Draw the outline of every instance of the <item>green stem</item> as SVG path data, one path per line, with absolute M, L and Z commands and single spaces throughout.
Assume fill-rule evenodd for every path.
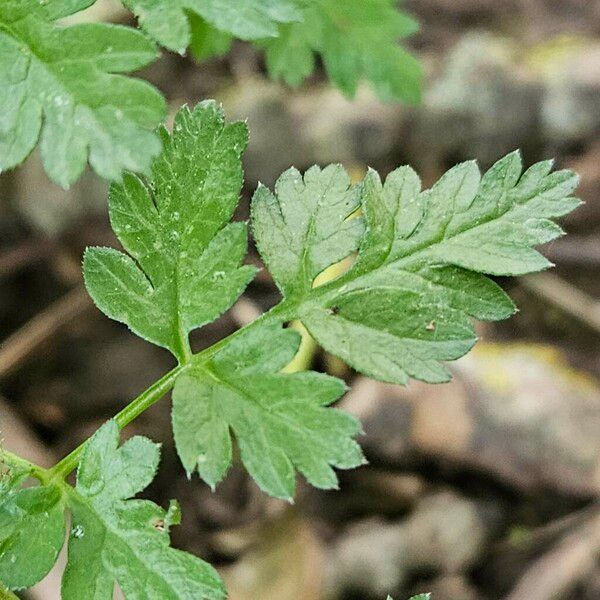
M 188 364 L 177 366 L 166 374 L 121 410 L 114 418 L 121 430 L 130 423 L 162 397 L 172 388 L 177 378 L 182 372 L 188 368 Z
M 298 301 L 292 302 L 284 300 L 251 323 L 229 335 L 210 347 L 188 358 L 186 352 L 185 362 L 175 367 L 137 397 L 117 414 L 114 418 L 121 430 L 160 399 L 172 389 L 178 376 L 193 365 L 207 361 L 234 338 L 252 329 L 270 322 L 284 322 L 289 321 L 296 317 Z M 45 483 L 63 481 L 77 466 L 86 444 L 86 440 L 49 470 L 44 469 L 8 452 L 3 452 L 12 464 L 19 465 L 29 470 L 34 477 Z
M 19 600 L 18 596 L 17 596 L 12 592 L 3 586 L 3 585 L 0 581 L 0 600 Z
M 229 335 L 210 347 L 194 355 L 190 359 L 171 370 L 159 380 L 143 392 L 129 404 L 120 411 L 114 418 L 118 425 L 122 429 L 160 399 L 172 389 L 178 376 L 197 362 L 202 362 L 209 359 L 224 346 L 240 334 L 267 322 L 283 322 L 293 318 L 293 309 L 285 300 L 251 323 Z M 53 480 L 64 479 L 76 468 L 87 440 L 79 446 L 55 465 L 52 469 L 46 472 Z
M 270 323 L 278 322 L 282 323 L 293 320 L 296 316 L 297 304 L 284 300 L 279 303 L 250 323 L 241 328 L 202 351 L 193 355 L 192 362 L 203 362 L 210 359 L 220 350 L 238 336 L 245 334 L 250 330 L 262 325 Z
M 180 373 L 189 367 L 189 363 L 185 365 L 180 365 L 170 371 L 137 397 L 117 414 L 114 418 L 121 429 L 134 420 L 141 414 L 166 394 L 173 386 Z M 57 463 L 50 471 L 55 478 L 63 479 L 75 469 L 79 461 L 81 453 L 83 452 L 86 442 L 83 443 Z
M 0 459 L 7 464 L 17 467 L 29 472 L 33 477 L 44 483 L 51 479 L 50 471 L 4 449 L 0 449 Z

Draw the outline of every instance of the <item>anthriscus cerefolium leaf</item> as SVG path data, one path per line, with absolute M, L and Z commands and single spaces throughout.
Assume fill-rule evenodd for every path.
M 56 26 L 53 20 L 76 12 L 91 4 L 90 0 L 73 1 L 5 0 L 0 3 L 0 161 L 0 171 L 14 167 L 25 159 L 39 141 L 42 159 L 47 173 L 55 182 L 66 187 L 76 180 L 88 161 L 100 176 L 110 179 L 118 179 L 123 169 L 146 172 L 152 159 L 160 151 L 160 143 L 153 130 L 166 115 L 165 101 L 156 89 L 145 82 L 120 75 L 140 68 L 158 58 L 156 47 L 142 33 L 131 28 L 101 23 L 86 23 L 68 26 Z
M 84 256 L 84 275 L 87 288 L 98 307 L 109 316 L 128 325 L 138 335 L 169 350 L 182 362 L 190 353 L 187 337 L 191 330 L 211 322 L 235 302 L 255 273 L 255 267 L 241 265 L 247 249 L 247 226 L 243 223 L 229 223 L 237 204 L 242 182 L 241 155 L 247 143 L 247 130 L 243 123 L 225 124 L 221 109 L 213 102 L 200 103 L 192 112 L 185 107 L 177 114 L 172 135 L 162 128 L 163 152 L 153 163 L 151 179 L 145 181 L 132 174 L 126 174 L 122 182 L 111 187 L 109 205 L 112 227 L 129 255 L 110 248 L 89 248 Z
M 383 101 L 402 100 L 413 103 L 419 101 L 421 84 L 421 69 L 417 60 L 399 44 L 399 40 L 413 34 L 418 28 L 417 23 L 405 13 L 398 9 L 397 2 L 390 0 L 310 0 L 299 3 L 305 7 L 298 22 L 281 25 L 279 36 L 265 40 L 267 69 L 273 77 L 282 79 L 291 86 L 298 85 L 315 70 L 315 53 L 321 56 L 326 71 L 333 84 L 349 97 L 354 96 L 361 80 L 367 80 Z
M 197 26 L 206 22 L 212 29 L 246 40 L 254 40 L 278 35 L 278 24 L 290 22 L 300 18 L 300 12 L 294 0 L 124 0 L 124 4 L 138 17 L 141 27 L 156 41 L 169 49 L 183 53 L 191 41 L 190 19 L 199 17 L 202 21 L 192 21 Z
M 499 286 L 485 275 L 518 275 L 546 268 L 551 264 L 533 248 L 562 234 L 562 230 L 551 219 L 572 211 L 580 202 L 571 196 L 578 179 L 570 170 L 551 173 L 551 161 L 539 162 L 523 173 L 520 154 L 513 153 L 500 160 L 481 177 L 475 162 L 466 162 L 451 169 L 431 189 L 422 191 L 419 177 L 408 167 L 401 167 L 389 175 L 384 185 L 374 170 L 369 172 L 359 190 L 365 227 L 355 263 L 347 274 L 322 288 L 310 289 L 318 269 L 312 257 L 318 256 L 323 267 L 351 251 L 355 240 L 348 220 L 336 230 L 338 254 L 324 249 L 322 237 L 314 234 L 329 226 L 328 209 L 339 204 L 339 195 L 336 189 L 322 193 L 307 191 L 310 199 L 296 193 L 298 189 L 308 190 L 314 172 L 309 170 L 303 179 L 295 172 L 289 186 L 290 173 L 284 174 L 272 194 L 263 188 L 256 191 L 252 209 L 254 234 L 261 255 L 285 296 L 296 302 L 301 320 L 321 346 L 365 374 L 384 381 L 406 383 L 410 377 L 430 382 L 443 382 L 451 377 L 441 361 L 454 360 L 467 352 L 477 340 L 470 319 L 503 320 L 514 312 L 514 305 Z M 314 205 L 326 207 L 315 211 Z
M 345 392 L 342 382 L 318 373 L 281 374 L 298 349 L 298 335 L 281 325 L 299 318 L 319 344 L 362 373 L 386 382 L 407 383 L 411 377 L 429 382 L 445 382 L 451 376 L 443 363 L 464 355 L 476 341 L 472 320 L 493 321 L 509 317 L 516 307 L 489 275 L 517 275 L 545 268 L 550 263 L 533 248 L 563 233 L 552 220 L 573 210 L 580 202 L 571 196 L 578 179 L 569 171 L 551 172 L 551 162 L 539 162 L 524 172 L 518 152 L 507 155 L 482 175 L 474 162 L 465 162 L 449 170 L 431 189 L 423 190 L 418 175 L 409 167 L 399 167 L 383 182 L 373 170 L 354 186 L 342 166 L 312 167 L 304 175 L 292 168 L 280 177 L 273 192 L 260 185 L 252 200 L 251 221 L 257 247 L 284 299 L 255 324 L 197 355 L 191 355 L 187 333 L 215 319 L 235 302 L 255 273 L 254 267 L 242 266 L 247 244 L 246 223 L 230 223 L 242 185 L 241 157 L 248 135 L 242 123 L 225 124 L 222 112 L 214 103 L 201 103 L 192 112 L 185 107 L 176 117 L 172 136 L 162 129 L 163 153 L 155 160 L 149 181 L 130 174 L 110 190 L 110 214 L 113 227 L 128 254 L 105 248 L 89 248 L 84 257 L 85 282 L 97 305 L 108 315 L 127 324 L 137 334 L 172 351 L 184 368 L 176 381 L 173 396 L 173 425 L 178 453 L 188 474 L 197 471 L 213 488 L 224 476 L 232 461 L 232 437 L 237 441 L 243 463 L 261 488 L 276 497 L 292 498 L 297 471 L 316 487 L 331 488 L 338 483 L 333 468 L 351 468 L 364 460 L 354 439 L 361 429 L 353 418 L 328 407 Z M 323 285 L 314 286 L 319 273 L 344 259 L 351 261 L 349 271 Z
M 109 421 L 98 430 L 86 445 L 79 467 L 76 488 L 68 491 L 68 502 L 72 515 L 67 564 L 63 579 L 62 600 L 80 600 L 85 597 L 99 600 L 112 600 L 116 582 L 128 600 L 143 600 L 154 598 L 163 600 L 222 599 L 226 596 L 221 580 L 213 568 L 195 556 L 170 547 L 168 531 L 170 525 L 179 521 L 177 507 L 173 504 L 167 512 L 150 501 L 131 498 L 146 487 L 153 479 L 159 460 L 159 446 L 144 437 L 133 437 L 119 447 L 119 430 L 115 421 Z
M 294 496 L 296 469 L 315 487 L 329 489 L 337 487 L 337 478 L 332 467 L 347 469 L 361 465 L 364 459 L 359 446 L 352 438 L 361 432 L 359 423 L 348 414 L 327 407 L 345 392 L 345 384 L 339 380 L 323 374 L 311 372 L 284 374 L 279 372 L 291 359 L 299 347 L 299 334 L 293 330 L 271 325 L 249 330 L 229 343 L 209 361 L 200 363 L 177 380 L 173 394 L 173 426 L 178 453 L 187 472 L 197 470 L 202 478 L 213 487 L 224 477 L 232 459 L 231 434 L 235 435 L 244 465 L 261 488 L 271 495 L 289 500 Z
M 29 474 L 25 471 L 11 469 L 0 478 L 0 580 L 7 588 L 18 590 L 32 586 L 42 579 L 50 570 L 55 563 L 65 538 L 65 525 L 64 503 L 60 490 L 55 486 L 20 487 Z

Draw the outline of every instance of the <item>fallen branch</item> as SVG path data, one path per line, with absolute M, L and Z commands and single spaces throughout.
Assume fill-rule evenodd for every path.
M 30 265 L 47 257 L 50 244 L 43 241 L 30 239 L 25 241 L 6 250 L 0 254 L 0 278 L 8 277 L 20 270 Z
M 600 555 L 600 506 L 597 506 L 593 514 L 540 558 L 528 569 L 505 600 L 552 600 L 558 598 L 562 598 L 580 582 L 586 578 L 595 567 L 597 560 Z
M 519 278 L 519 282 L 532 293 L 546 301 L 556 306 L 571 316 L 577 319 L 600 334 L 600 302 L 553 273 L 544 272 Z
M 84 312 L 92 306 L 91 300 L 83 286 L 78 286 L 43 310 L 5 340 L 0 347 L 0 377 L 5 377 L 17 369 L 61 328 Z

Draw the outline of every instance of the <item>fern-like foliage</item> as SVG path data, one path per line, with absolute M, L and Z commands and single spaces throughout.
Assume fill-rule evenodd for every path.
M 448 381 L 450 375 L 443 362 L 461 357 L 476 341 L 471 319 L 502 320 L 515 312 L 511 300 L 487 275 L 513 275 L 539 270 L 550 265 L 532 246 L 549 241 L 562 232 L 550 219 L 573 210 L 580 202 L 569 195 L 578 181 L 570 171 L 550 172 L 551 162 L 538 163 L 523 173 L 519 153 L 508 154 L 481 177 L 475 162 L 455 166 L 432 188 L 423 192 L 417 174 L 406 166 L 390 174 L 384 184 L 372 170 L 360 185 L 352 185 L 342 166 L 312 167 L 304 175 L 291 168 L 277 182 L 274 193 L 260 185 L 252 201 L 252 225 L 257 247 L 284 297 L 281 304 L 217 350 L 192 356 L 187 337 L 190 330 L 212 321 L 235 302 L 253 276 L 254 268 L 240 265 L 247 245 L 245 224 L 230 223 L 241 184 L 241 154 L 247 138 L 243 124 L 225 125 L 220 109 L 213 103 L 202 103 L 193 111 L 183 108 L 176 120 L 172 139 L 163 131 L 165 151 L 154 163 L 152 178 L 146 182 L 132 176 L 111 188 L 110 209 L 114 229 L 131 257 L 112 249 L 88 248 L 84 262 L 85 281 L 96 304 L 108 315 L 127 324 L 136 333 L 171 350 L 180 363 L 191 365 L 175 386 L 174 420 L 176 445 L 187 471 L 197 470 L 211 486 L 223 477 L 231 460 L 230 430 L 236 434 L 244 462 L 261 487 L 273 495 L 288 498 L 293 494 L 293 465 L 316 485 L 329 489 L 337 484 L 329 465 L 345 468 L 359 465 L 362 458 L 351 438 L 359 431 L 357 425 L 325 407 L 341 395 L 344 386 L 320 375 L 277 374 L 297 351 L 297 335 L 280 327 L 288 320 L 298 317 L 323 347 L 366 375 L 382 380 L 405 384 L 411 377 L 430 382 Z M 313 287 L 318 273 L 355 252 L 358 256 L 348 272 L 325 286 Z M 352 217 L 360 206 L 363 216 Z
M 154 39 L 164 47 L 183 53 L 191 42 L 192 28 L 202 22 L 225 35 L 245 40 L 254 40 L 278 36 L 278 24 L 301 20 L 301 14 L 296 0 L 122 0 L 139 19 L 141 27 Z
M 84 276 L 91 295 L 106 314 L 129 325 L 132 330 L 149 341 L 167 348 L 182 362 L 190 353 L 187 335 L 190 330 L 211 322 L 235 302 L 255 273 L 255 268 L 240 265 L 247 249 L 247 232 L 244 223 L 229 224 L 237 203 L 243 180 L 241 155 L 247 144 L 247 130 L 243 123 L 225 125 L 223 115 L 213 102 L 199 104 L 192 113 L 184 107 L 175 118 L 173 138 L 163 128 L 159 132 L 165 146 L 162 155 L 153 163 L 151 180 L 143 180 L 132 174 L 126 175 L 122 183 L 112 185 L 109 198 L 109 212 L 113 228 L 130 257 L 116 250 L 92 248 L 84 256 Z
M 65 539 L 65 531 L 64 508 L 60 491 L 56 486 L 22 487 L 29 474 L 27 470 L 18 466 L 8 468 L 0 477 L 0 582 L 10 589 L 22 589 L 32 586 L 44 577 L 54 564 Z
M 327 407 L 342 396 L 346 388 L 341 380 L 319 373 L 282 373 L 278 372 L 294 357 L 299 345 L 299 334 L 274 323 L 248 331 L 233 340 L 207 361 L 200 361 L 177 381 L 173 395 L 173 428 L 178 451 L 185 467 L 190 472 L 197 468 L 201 477 L 213 487 L 222 479 L 231 463 L 231 430 L 238 443 L 243 463 L 261 488 L 271 495 L 291 501 L 294 494 L 296 468 L 314 486 L 326 489 L 337 488 L 337 478 L 331 466 L 343 469 L 353 468 L 363 463 L 363 455 L 353 437 L 360 433 L 360 424 L 348 414 Z
M 520 155 L 514 152 L 497 162 L 482 178 L 475 163 L 467 162 L 450 169 L 430 190 L 423 191 L 417 174 L 407 166 L 390 173 L 384 185 L 372 170 L 358 188 L 364 217 L 364 234 L 359 237 L 360 223 L 346 218 L 357 207 L 348 178 L 340 167 L 312 168 L 303 176 L 295 169 L 288 170 L 277 182 L 274 194 L 262 186 L 255 194 L 252 210 L 254 232 L 259 250 L 286 299 L 297 308 L 297 314 L 321 346 L 367 375 L 387 382 L 406 383 L 410 377 L 429 382 L 443 382 L 451 377 L 441 361 L 454 360 L 467 352 L 476 340 L 470 318 L 492 321 L 509 317 L 515 308 L 500 287 L 485 275 L 516 275 L 543 269 L 551 264 L 532 247 L 547 242 L 563 233 L 549 218 L 565 215 L 580 203 L 570 195 L 578 180 L 571 171 L 551 172 L 551 161 L 538 163 L 523 173 Z M 316 274 L 358 248 L 358 257 L 349 272 L 334 282 L 314 289 Z
M 258 47 L 265 48 L 268 71 L 275 78 L 295 87 L 315 71 L 315 54 L 321 57 L 332 83 L 348 96 L 353 98 L 360 80 L 368 80 L 382 100 L 401 100 L 414 103 L 420 98 L 421 71 L 418 63 L 398 42 L 418 30 L 417 23 L 399 8 L 394 0 L 155 0 L 122 0 L 138 17 L 141 26 L 156 42 L 169 49 L 182 52 L 189 46 L 193 55 L 199 59 L 226 52 L 234 38 L 255 42 Z
M 167 512 L 150 501 L 130 498 L 146 487 L 153 479 L 159 462 L 159 447 L 147 438 L 136 436 L 118 448 L 119 428 L 113 420 L 99 429 L 87 445 L 79 466 L 76 488 L 65 491 L 66 503 L 72 514 L 67 566 L 63 577 L 62 600 L 79 600 L 83 598 L 113 598 L 114 583 L 118 583 L 126 598 L 140 599 L 155 598 L 179 600 L 195 598 L 226 598 L 223 586 L 214 569 L 196 557 L 170 547 L 168 533 L 170 526 L 179 522 L 179 513 L 176 503 Z
M 407 166 L 395 170 L 383 182 L 373 170 L 354 186 L 342 166 L 313 167 L 303 174 L 292 168 L 280 177 L 273 192 L 261 185 L 252 198 L 251 225 L 257 247 L 282 296 L 281 302 L 254 322 L 202 352 L 193 353 L 188 338 L 190 331 L 213 321 L 237 300 L 256 271 L 243 263 L 247 242 L 247 224 L 231 222 L 242 184 L 241 156 L 248 138 L 244 123 L 227 124 L 217 104 L 207 101 L 177 114 L 172 135 L 160 129 L 163 147 L 147 179 L 128 174 L 110 190 L 110 221 L 126 252 L 90 247 L 84 257 L 85 283 L 98 308 L 144 338 L 169 350 L 179 364 L 173 375 L 173 428 L 177 450 L 187 474 L 196 473 L 213 488 L 224 478 L 231 463 L 234 436 L 247 471 L 267 494 L 290 500 L 294 494 L 297 471 L 317 488 L 336 488 L 336 469 L 353 468 L 365 460 L 355 439 L 361 430 L 357 420 L 331 406 L 346 390 L 342 381 L 320 373 L 281 373 L 298 350 L 298 335 L 284 325 L 299 318 L 318 342 L 360 372 L 380 380 L 404 384 L 412 377 L 431 382 L 448 381 L 450 374 L 443 362 L 465 355 L 476 340 L 471 319 L 496 320 L 511 316 L 515 306 L 489 275 L 516 275 L 546 268 L 551 264 L 533 248 L 563 233 L 552 220 L 573 210 L 580 202 L 571 196 L 578 179 L 569 171 L 552 172 L 549 160 L 523 170 L 519 153 L 508 154 L 482 175 L 474 162 L 462 163 L 449 171 L 430 189 L 423 191 L 417 174 Z M 150 502 L 130 498 L 150 483 L 158 463 L 158 447 L 144 438 L 134 438 L 118 448 L 118 426 L 111 420 L 84 447 L 75 488 L 44 474 L 41 487 L 22 489 L 23 472 L 16 469 L 3 481 L 0 497 L 0 579 L 13 590 L 32 585 L 48 571 L 62 546 L 66 509 L 72 517 L 68 564 L 63 581 L 63 598 L 110 599 L 116 581 L 128 598 L 222 598 L 224 593 L 216 573 L 204 562 L 169 547 L 167 531 L 176 518 L 175 507 L 166 512 Z M 315 279 L 327 267 L 353 256 L 349 270 L 330 282 L 316 286 Z
M 169 547 L 169 528 L 180 521 L 177 503 L 172 503 L 167 512 L 150 501 L 131 498 L 149 484 L 153 478 L 159 462 L 159 447 L 147 438 L 136 436 L 118 448 L 119 429 L 114 421 L 109 421 L 89 440 L 79 466 L 76 488 L 60 482 L 22 489 L 19 485 L 30 475 L 26 470 L 16 469 L 0 479 L 0 581 L 10 589 L 18 590 L 31 586 L 41 579 L 52 567 L 65 540 L 66 510 L 71 514 L 67 565 L 64 573 L 61 596 L 63 600 L 80 600 L 84 598 L 112 600 L 116 581 L 128 600 L 143 600 L 157 598 L 168 600 L 221 599 L 226 597 L 221 580 L 211 566 L 190 554 Z
M 269 74 L 296 86 L 315 70 L 314 55 L 320 55 L 332 82 L 351 98 L 361 78 L 369 81 L 382 99 L 416 102 L 420 93 L 420 70 L 417 61 L 397 43 L 416 29 L 416 22 L 398 10 L 391 0 L 122 0 L 138 18 L 139 25 L 147 35 L 130 27 L 96 23 L 62 26 L 59 20 L 89 7 L 95 0 L 1 0 L 0 5 L 0 173 L 23 162 L 38 142 L 46 172 L 56 182 L 66 188 L 78 178 L 87 162 L 105 179 L 119 180 L 123 170 L 146 173 L 153 159 L 160 151 L 160 141 L 152 131 L 166 115 L 165 101 L 157 90 L 145 82 L 124 75 L 154 61 L 159 55 L 153 42 L 184 54 L 187 48 L 199 59 L 227 51 L 233 38 L 251 41 L 265 51 Z

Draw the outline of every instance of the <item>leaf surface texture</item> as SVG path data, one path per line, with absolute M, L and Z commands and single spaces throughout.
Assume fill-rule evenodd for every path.
M 90 0 L 77 2 L 26 0 L 4 0 L 0 5 L 0 80 L 4 83 L 0 89 L 0 171 L 14 167 L 26 158 L 38 142 L 46 172 L 56 182 L 66 188 L 80 175 L 88 160 L 99 175 L 109 179 L 118 179 L 123 169 L 146 172 L 152 159 L 160 151 L 160 143 L 153 130 L 163 118 L 166 112 L 164 99 L 153 87 L 143 81 L 127 77 L 122 74 L 138 69 L 155 60 L 157 52 L 154 46 L 142 33 L 127 27 L 98 23 L 59 26 L 54 23 L 55 19 L 78 11 L 90 4 Z

